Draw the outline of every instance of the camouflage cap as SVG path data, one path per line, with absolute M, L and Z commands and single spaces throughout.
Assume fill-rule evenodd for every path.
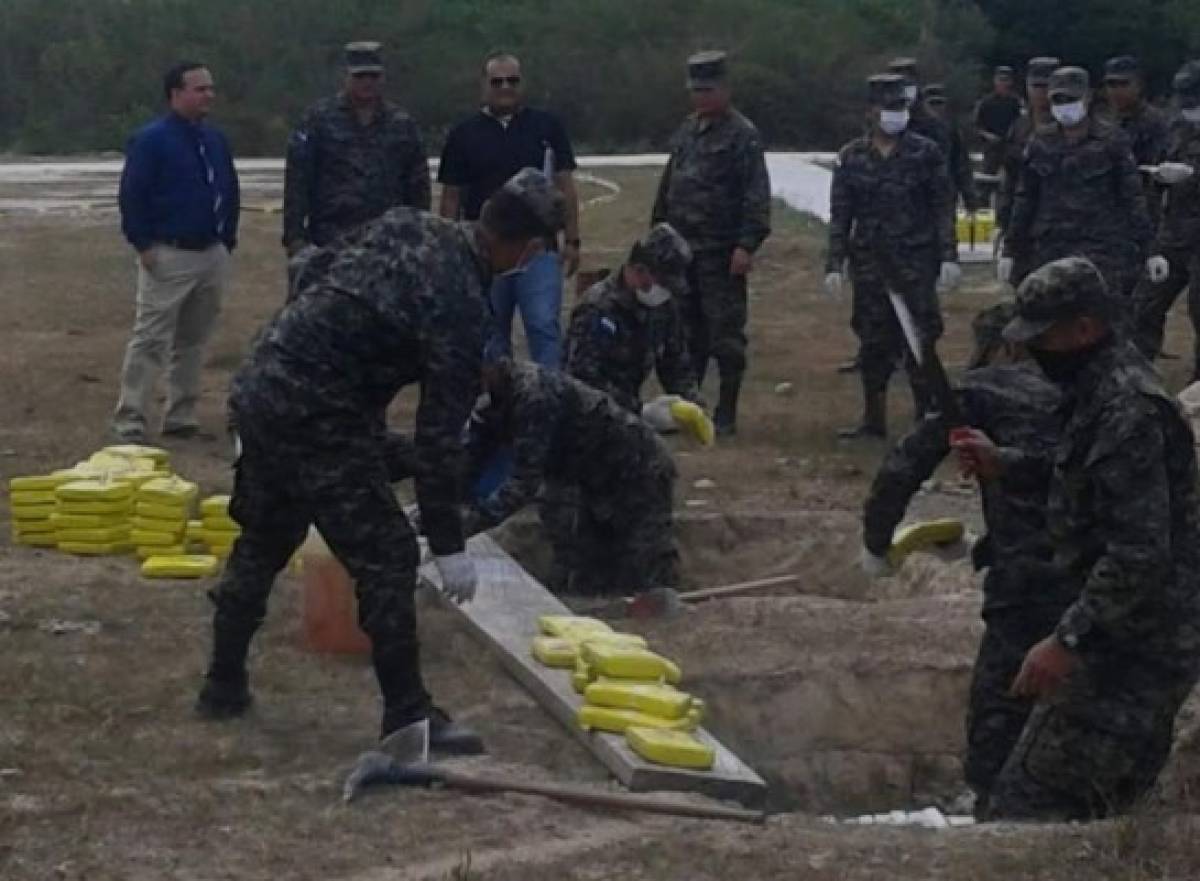
M 868 78 L 868 101 L 872 106 L 886 107 L 890 105 L 900 105 L 906 102 L 904 91 L 907 82 L 903 76 L 888 73 L 875 75 Z
M 967 369 L 974 369 L 985 365 L 989 355 L 995 347 L 1005 342 L 1004 335 L 1005 327 L 1017 316 L 1016 305 L 1013 300 L 1004 300 L 980 311 L 971 322 L 974 339 L 974 348 L 967 363 Z
M 1036 338 L 1060 320 L 1085 315 L 1112 319 L 1117 315 L 1121 305 L 1114 302 L 1099 271 L 1091 261 L 1082 257 L 1068 257 L 1048 263 L 1029 275 L 1020 285 L 1016 294 L 1016 316 L 1005 328 L 1003 334 L 1006 340 L 1015 343 L 1026 343 Z
M 633 251 L 633 259 L 646 265 L 659 281 L 671 288 L 672 283 L 685 285 L 685 275 L 692 258 L 691 248 L 678 231 L 667 222 L 657 224 L 635 244 Z
M 565 226 L 566 211 L 565 200 L 561 192 L 551 178 L 538 169 L 524 168 L 506 182 L 501 189 L 522 201 L 543 224 L 549 233 L 556 233 Z
M 918 63 L 915 58 L 907 57 L 898 57 L 890 61 L 887 68 L 889 73 L 899 75 L 911 81 L 918 81 Z
M 1189 107 L 1200 104 L 1200 61 L 1193 60 L 1185 63 L 1174 76 L 1172 86 L 1173 91 L 1178 98 L 1181 105 Z
M 1059 67 L 1051 76 L 1048 84 L 1050 96 L 1060 95 L 1077 99 L 1084 99 L 1090 92 L 1090 76 L 1085 69 L 1073 66 Z
M 343 51 L 343 62 L 346 69 L 350 74 L 365 73 L 382 73 L 384 69 L 381 52 L 382 44 L 378 42 L 368 41 L 358 41 L 345 44 Z
M 993 71 L 993 76 L 997 78 L 1012 80 L 1014 77 L 1014 70 L 1011 66 L 1005 65 L 997 65 Z
M 690 56 L 687 61 L 687 88 L 692 89 L 712 88 L 725 81 L 727 74 L 727 53 L 721 50 L 709 50 L 696 53 Z
M 1135 79 L 1140 76 L 1140 65 L 1136 57 L 1129 55 L 1124 55 L 1108 59 L 1104 66 L 1104 74 L 1105 80 L 1128 81 Z
M 1026 67 L 1026 84 L 1036 86 L 1044 86 L 1048 85 L 1052 73 L 1063 65 L 1058 57 L 1040 56 L 1029 60 Z

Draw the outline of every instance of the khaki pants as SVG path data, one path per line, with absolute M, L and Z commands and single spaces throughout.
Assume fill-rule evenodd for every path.
M 164 431 L 196 428 L 195 406 L 198 399 L 205 347 L 213 332 L 229 274 L 230 256 L 224 245 L 216 244 L 204 251 L 190 251 L 159 244 L 153 247 L 153 269 L 148 271 L 137 261 L 136 318 L 122 368 L 120 398 L 113 419 L 113 431 L 118 435 L 145 434 L 146 416 L 157 379 L 169 363 L 167 404 L 163 422 Z

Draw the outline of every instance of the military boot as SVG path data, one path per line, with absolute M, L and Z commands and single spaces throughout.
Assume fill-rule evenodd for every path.
M 258 625 L 233 618 L 218 612 L 214 617 L 212 659 L 195 706 L 196 712 L 207 718 L 219 720 L 242 716 L 252 704 L 252 697 L 248 687 L 246 661 L 249 645 Z
M 714 426 L 717 436 L 732 436 L 736 434 L 737 409 L 742 379 L 741 375 L 727 376 L 721 378 L 720 389 L 718 404 L 714 413 Z
M 862 421 L 858 426 L 842 429 L 838 431 L 839 438 L 848 440 L 886 437 L 886 394 L 882 392 L 869 392 L 864 395 L 864 413 Z
M 455 722 L 442 710 L 434 705 L 424 687 L 420 671 L 418 647 L 414 639 L 393 642 L 390 646 L 373 646 L 372 661 L 384 701 L 384 710 L 381 726 L 381 739 L 425 717 L 429 720 L 430 750 L 445 755 L 476 755 L 485 752 L 482 740 L 476 732 L 464 725 Z

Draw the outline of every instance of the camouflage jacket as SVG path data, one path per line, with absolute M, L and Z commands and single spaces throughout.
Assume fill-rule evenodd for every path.
M 918 103 L 912 108 L 909 129 L 913 132 L 934 141 L 941 149 L 947 161 L 951 180 L 956 194 L 955 203 L 960 196 L 966 209 L 974 209 L 977 205 L 971 161 L 958 126 L 949 121 L 933 116 Z
M 297 292 L 264 329 L 233 381 L 231 403 L 236 420 L 250 419 L 297 448 L 339 449 L 347 438 L 373 437 L 384 445 L 382 413 L 402 387 L 417 384 L 420 388 L 414 440 L 420 465 L 416 492 L 427 534 L 436 553 L 451 553 L 463 546 L 456 504 L 465 467 L 461 434 L 478 391 L 488 273 L 473 226 L 450 222 L 410 208 L 392 209 L 356 235 L 354 243 L 311 263 Z
M 1163 161 L 1167 150 L 1168 132 L 1168 120 L 1164 112 L 1144 101 L 1129 115 L 1113 115 L 1109 121 L 1119 127 L 1129 140 L 1135 162 L 1138 166 L 1158 164 Z M 1163 190 L 1149 174 L 1142 174 L 1143 186 L 1151 222 L 1157 227 L 1161 214 Z
M 962 377 L 957 394 L 964 417 L 970 425 L 984 432 L 1000 447 L 1005 467 L 1002 478 L 980 483 L 986 533 L 975 546 L 974 555 L 977 568 L 990 567 L 984 598 L 984 611 L 1046 603 L 1064 606 L 1071 600 L 1058 587 L 1051 564 L 1053 553 L 1045 528 L 1045 508 L 1054 452 L 1061 430 L 1061 393 L 1035 366 L 991 366 L 968 371 Z M 884 555 L 912 497 L 950 452 L 949 427 L 941 417 L 924 419 L 889 452 L 873 482 L 864 507 L 864 544 L 873 554 Z
M 648 308 L 638 303 L 635 293 L 623 284 L 623 268 L 590 288 L 572 312 L 565 346 L 564 367 L 569 374 L 593 387 L 609 394 L 624 407 L 639 414 L 641 409 L 640 390 L 651 370 L 655 370 L 664 392 L 699 401 L 700 394 L 685 346 L 678 310 L 674 299 L 656 308 Z
M 1131 249 L 1144 256 L 1153 237 L 1142 185 L 1127 139 L 1120 131 L 1100 121 L 1093 121 L 1085 138 L 1076 144 L 1066 140 L 1058 123 L 1041 127 L 1032 137 L 1024 155 L 1010 220 L 1006 228 L 1005 253 L 1018 259 L 1033 254 L 1040 241 L 1077 242 L 1098 249 Z
M 1049 533 L 1056 549 L 1055 562 L 1067 581 L 1080 595 L 1064 615 L 1057 632 L 1068 641 L 1077 636 L 1081 649 L 1147 652 L 1169 662 L 1186 654 L 1191 665 L 1199 661 L 1196 625 L 1200 619 L 1200 532 L 1196 458 L 1192 433 L 1177 404 L 1163 389 L 1151 365 L 1127 342 L 1120 340 L 1103 345 L 1068 391 L 1068 419 L 1056 456 L 1047 509 Z
M 770 185 L 761 138 L 754 125 L 734 109 L 714 121 L 690 116 L 672 137 L 669 160 L 661 178 L 652 212 L 651 223 L 670 222 L 696 251 L 730 249 L 738 245 L 751 252 L 757 250 L 770 233 Z
M 653 476 L 675 470 L 670 454 L 653 430 L 635 415 L 601 392 L 560 371 L 551 371 L 533 363 L 511 363 L 511 401 L 494 401 L 484 397 L 471 415 L 467 444 L 474 471 L 478 472 L 498 448 L 511 445 L 515 464 L 509 478 L 491 496 L 469 508 L 465 521 L 468 533 L 492 528 L 534 500 L 545 482 L 581 489 L 593 514 L 617 519 L 626 505 L 635 504 L 640 487 L 654 483 Z
M 1001 168 L 1001 181 L 996 198 L 996 225 L 1002 232 L 1009 224 L 1025 151 L 1037 127 L 1029 112 L 1025 111 L 1011 126 L 1003 141 L 1003 156 Z
M 957 261 L 953 192 L 945 156 L 935 142 L 907 130 L 898 140 L 892 153 L 885 158 L 873 146 L 868 135 L 847 143 L 840 151 L 832 180 L 827 270 L 839 272 L 852 247 L 885 249 L 891 257 L 902 256 L 916 248 L 932 248 L 943 261 Z
M 320 101 L 308 110 L 289 139 L 285 175 L 283 244 L 291 248 L 307 243 L 323 246 L 342 233 L 375 218 L 391 208 L 405 206 L 428 210 L 431 205 L 431 186 L 426 154 L 417 125 L 405 111 L 385 101 L 370 125 L 362 125 L 346 99 L 340 96 Z
M 1200 173 L 1183 183 L 1166 188 L 1163 213 L 1158 232 L 1157 245 L 1159 249 L 1183 249 L 1193 251 L 1200 249 Z M 1178 117 L 1171 121 L 1165 157 L 1167 161 L 1185 163 L 1200 171 L 1200 126 Z

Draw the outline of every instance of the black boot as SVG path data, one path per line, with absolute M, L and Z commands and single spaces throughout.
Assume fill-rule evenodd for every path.
M 372 659 L 385 706 L 381 727 L 381 740 L 397 730 L 428 717 L 430 730 L 430 750 L 445 755 L 476 755 L 486 751 L 478 734 L 466 726 L 453 722 L 445 712 L 435 706 L 424 687 L 420 671 L 419 650 L 415 640 L 373 647 Z
M 429 724 L 429 747 L 431 752 L 443 755 L 463 756 L 484 754 L 486 750 L 481 737 L 471 728 L 463 724 L 454 722 L 446 712 L 435 706 L 422 710 L 389 706 L 385 709 L 381 725 L 380 740 L 386 739 L 389 735 L 427 717 Z
M 737 409 L 742 379 L 741 375 L 721 376 L 719 399 L 714 415 L 715 432 L 719 436 L 732 436 L 736 434 Z
M 864 395 L 864 414 L 862 422 L 858 426 L 839 430 L 838 434 L 839 438 L 848 440 L 886 437 L 886 394 L 882 392 L 869 392 Z
M 251 639 L 258 628 L 258 623 L 233 618 L 219 611 L 214 615 L 212 659 L 195 706 L 196 711 L 204 717 L 217 720 L 235 718 L 244 714 L 252 704 L 252 697 L 248 687 L 246 660 Z

